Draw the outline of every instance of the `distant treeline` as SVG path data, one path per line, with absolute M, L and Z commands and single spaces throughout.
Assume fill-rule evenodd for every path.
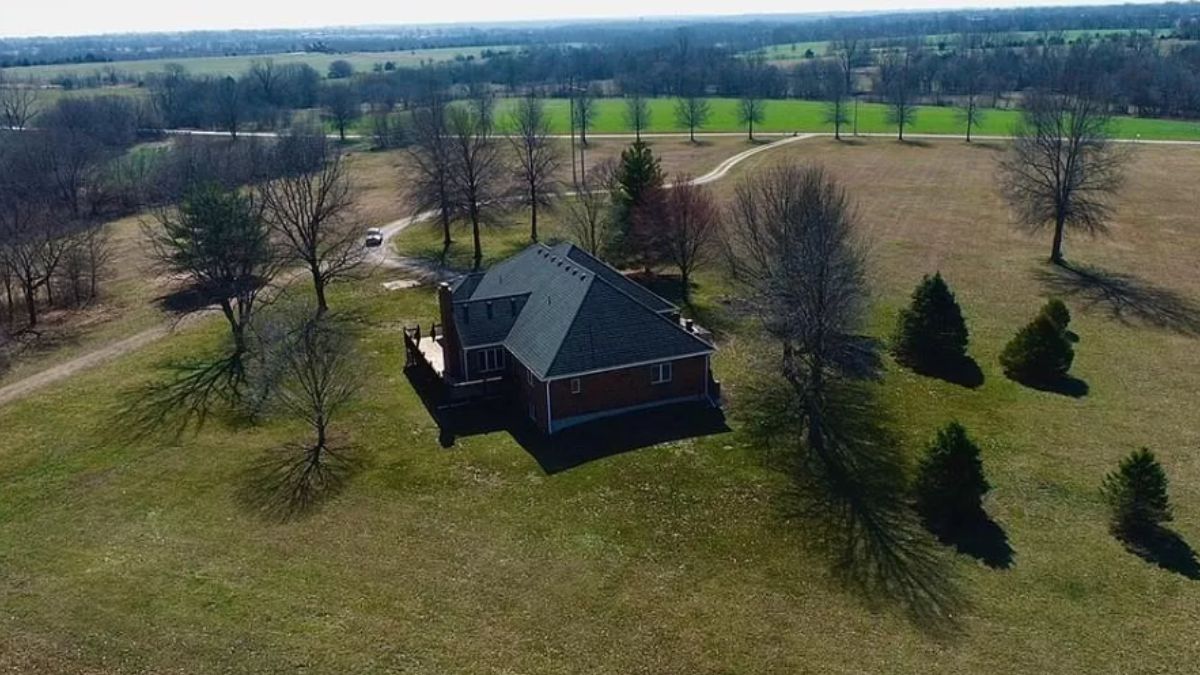
M 101 63 L 118 60 L 165 59 L 207 56 L 275 54 L 298 51 L 342 52 L 407 50 L 440 47 L 574 43 L 649 47 L 673 43 L 680 28 L 687 28 L 696 44 L 718 45 L 736 52 L 772 44 L 833 40 L 850 33 L 861 39 L 978 32 L 1057 31 L 1077 29 L 1139 29 L 1169 28 L 1200 14 L 1195 3 L 1166 3 L 1158 4 L 941 11 L 839 16 L 808 15 L 646 20 L 588 21 L 533 24 L 502 24 L 479 28 L 466 26 L 217 31 L 165 34 L 140 34 L 47 38 L 0 38 L 0 67 L 68 63 Z

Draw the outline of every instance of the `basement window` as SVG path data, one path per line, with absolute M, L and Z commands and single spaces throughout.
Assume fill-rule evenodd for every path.
M 570 381 L 570 390 L 572 394 L 580 394 L 581 390 L 581 382 L 580 378 L 572 378 Z
M 671 382 L 673 374 L 672 369 L 672 363 L 662 363 L 651 366 L 652 374 L 652 384 L 661 384 Z

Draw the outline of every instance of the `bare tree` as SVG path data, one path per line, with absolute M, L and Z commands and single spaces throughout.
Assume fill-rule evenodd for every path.
M 888 52 L 880 62 L 879 71 L 879 88 L 883 92 L 887 105 L 886 118 L 889 123 L 898 126 L 898 140 L 903 141 L 905 127 L 915 122 L 917 109 L 914 100 L 913 74 L 911 68 L 911 54 L 908 49 Z
M 464 106 L 448 110 L 448 117 L 452 158 L 450 179 L 456 211 L 471 222 L 474 251 L 474 269 L 479 270 L 482 265 L 481 227 L 504 205 L 501 196 L 503 190 L 502 177 L 505 169 L 495 139 L 491 136 L 488 121 Z
M 574 128 L 580 133 L 580 143 L 584 146 L 588 146 L 587 134 L 594 122 L 596 113 L 595 103 L 596 99 L 596 91 L 590 87 L 581 87 L 573 93 Z
M 248 73 L 248 81 L 252 83 L 254 93 L 269 105 L 274 106 L 280 104 L 281 74 L 275 67 L 273 59 L 266 58 L 253 60 Z
M 531 95 L 519 101 L 510 116 L 511 133 L 508 138 L 517 157 L 516 172 L 521 189 L 519 196 L 520 203 L 531 209 L 531 240 L 536 242 L 538 238 L 538 208 L 544 206 L 549 207 L 558 190 L 554 175 L 558 169 L 561 160 L 559 150 L 550 135 L 550 123 L 542 101 Z
M 627 125 L 633 128 L 636 140 L 641 141 L 641 133 L 650 123 L 651 115 L 648 102 L 639 89 L 627 94 L 625 98 L 625 120 Z
M 357 337 L 350 321 L 335 314 L 314 315 L 308 307 L 299 306 L 289 311 L 272 312 L 259 326 L 258 336 L 262 346 L 260 376 L 266 380 L 260 385 L 266 392 L 268 405 L 304 422 L 313 434 L 309 442 L 284 446 L 280 457 L 270 457 L 258 468 L 262 471 L 253 484 L 255 501 L 263 507 L 286 516 L 296 515 L 337 490 L 352 463 L 347 450 L 331 439 L 330 426 L 361 389 L 363 369 L 356 349 Z
M 680 175 L 675 178 L 672 188 L 666 191 L 662 212 L 663 248 L 667 259 L 680 270 L 683 297 L 686 302 L 690 297 L 691 278 L 694 272 L 709 261 L 719 234 L 719 210 L 708 188 L 694 184 L 690 176 Z
M 414 215 L 431 211 L 435 213 L 441 225 L 443 233 L 443 256 L 447 253 L 452 243 L 451 226 L 457 215 L 452 178 L 454 159 L 454 152 L 446 118 L 446 105 L 440 96 L 434 96 L 427 107 L 417 110 L 413 115 L 412 135 L 413 143 L 409 150 L 409 157 L 415 170 L 415 175 L 409 184 L 407 197 L 413 205 Z
M 309 270 L 316 298 L 318 315 L 328 311 L 326 287 L 338 279 L 354 277 L 364 261 L 364 250 L 354 213 L 353 187 L 341 151 L 318 132 L 283 138 L 276 153 L 278 177 L 261 184 L 259 192 L 265 218 L 282 249 L 281 253 L 303 264 Z
M 212 94 L 211 106 L 213 115 L 223 129 L 229 133 L 232 138 L 236 138 L 245 116 L 245 101 L 239 84 L 233 77 L 225 77 L 217 83 Z
M 822 83 L 822 91 L 825 99 L 824 112 L 825 121 L 833 125 L 835 132 L 835 140 L 841 140 L 840 133 L 841 127 L 849 122 L 849 111 L 847 105 L 850 93 L 847 87 L 848 79 L 845 75 L 841 61 L 826 63 L 821 70 Z
M 573 241 L 594 256 L 603 258 L 603 253 L 613 234 L 614 228 L 614 206 L 612 197 L 615 184 L 616 162 L 610 159 L 600 163 L 591 171 L 591 178 L 580 183 L 576 188 L 573 198 L 567 201 L 567 210 L 565 224 L 571 235 Z
M 0 72 L 0 126 L 16 130 L 24 130 L 38 111 L 39 91 L 33 83 L 19 84 L 13 81 L 5 79 Z
M 809 448 L 819 453 L 828 447 L 825 436 L 828 386 L 831 380 L 862 378 L 874 373 L 879 359 L 872 343 L 861 335 L 866 309 L 865 257 L 857 232 L 857 218 L 844 190 L 821 167 L 785 163 L 738 185 L 729 218 L 728 252 L 732 274 L 769 335 L 781 345 L 781 372 L 798 395 Z
M 1121 185 L 1128 154 L 1114 145 L 1109 136 L 1110 118 L 1104 103 L 1095 96 L 1037 91 L 1027 97 L 1011 150 L 1001 162 L 1002 191 L 1014 210 L 1020 223 L 1033 231 L 1052 224 L 1053 234 L 1050 263 L 1064 265 L 1062 248 L 1066 228 L 1075 229 L 1091 234 L 1103 232 L 1111 215 L 1111 200 Z
M 362 115 L 361 101 L 354 87 L 350 84 L 335 84 L 324 87 L 322 98 L 322 106 L 338 131 L 340 140 L 344 142 L 346 138 L 346 129 L 351 123 Z
M 982 91 L 983 67 L 978 56 L 971 55 L 966 58 L 962 66 L 961 75 L 961 85 L 963 93 L 963 100 L 958 112 L 959 119 L 965 124 L 965 136 L 966 142 L 970 143 L 972 139 L 972 131 L 982 123 L 985 114 L 980 104 L 980 98 Z
M 705 126 L 711 114 L 711 109 L 708 100 L 701 94 L 694 90 L 689 90 L 686 94 L 678 98 L 675 107 L 675 116 L 677 124 L 688 129 L 690 142 L 695 143 L 696 139 L 695 135 L 697 130 Z

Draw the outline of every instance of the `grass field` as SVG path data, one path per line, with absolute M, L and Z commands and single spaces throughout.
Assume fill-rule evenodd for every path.
M 833 127 L 825 121 L 825 108 L 822 102 L 788 99 L 767 102 L 764 123 L 755 125 L 756 131 L 764 133 L 831 132 Z M 1122 138 L 1153 140 L 1200 140 L 1200 122 L 1121 117 L 1115 120 L 1113 133 Z M 963 128 L 953 107 L 921 106 L 918 111 L 916 121 L 907 131 L 916 134 L 941 134 L 962 135 Z M 596 102 L 596 114 L 591 133 L 628 133 L 630 129 L 625 120 L 625 105 L 622 99 L 603 99 Z M 711 116 L 703 131 L 716 132 L 745 132 L 745 127 L 738 119 L 738 100 L 715 98 L 710 101 Z M 674 112 L 675 99 L 662 98 L 649 100 L 651 116 L 648 132 L 682 132 L 687 130 L 676 123 Z M 859 105 L 858 128 L 861 133 L 895 133 L 895 127 L 886 121 L 886 105 L 864 103 Z M 1008 135 L 1019 117 L 1017 110 L 989 110 L 975 133 L 981 135 Z M 547 100 L 547 108 L 552 119 L 552 126 L 557 133 L 568 133 L 569 105 L 566 100 Z M 512 99 L 501 99 L 497 112 L 501 120 L 516 102 Z M 853 124 L 843 128 L 843 133 L 850 133 Z
M 843 180 L 857 202 L 872 249 L 873 333 L 884 335 L 920 274 L 940 269 L 959 294 L 986 382 L 973 390 L 911 374 L 890 364 L 880 391 L 907 449 L 915 451 L 948 419 L 961 419 L 980 442 L 993 491 L 986 504 L 1016 553 L 1012 569 L 995 571 L 959 555 L 952 562 L 968 606 L 954 617 L 957 633 L 932 637 L 885 602 L 873 609 L 828 579 L 825 563 L 806 551 L 806 534 L 778 517 L 785 483 L 735 429 L 748 352 L 760 348 L 720 301 L 728 289 L 718 268 L 698 278 L 696 308 L 726 326 L 715 367 L 730 394 L 735 432 L 625 453 L 550 475 L 504 432 L 465 436 L 451 450 L 438 447 L 438 431 L 401 373 L 400 325 L 434 320 L 435 300 L 428 289 L 384 293 L 380 276 L 338 288 L 333 304 L 366 312 L 366 389 L 339 426 L 365 463 L 341 494 L 312 516 L 283 524 L 261 517 L 242 499 L 248 472 L 260 455 L 303 432 L 277 420 L 252 428 L 214 420 L 201 434 L 174 442 L 125 440 L 113 420 L 125 389 L 152 376 L 154 363 L 210 346 L 222 328 L 211 322 L 0 411 L 0 607 L 0 671 L 55 672 L 743 673 L 747 672 L 1032 673 L 1181 672 L 1200 657 L 1192 627 L 1200 620 L 1200 583 L 1142 562 L 1108 536 L 1096 487 L 1118 458 L 1141 444 L 1156 449 L 1171 476 L 1179 534 L 1200 546 L 1200 434 L 1191 405 L 1200 383 L 1194 251 L 1200 249 L 1200 229 L 1192 217 L 1191 181 L 1200 169 L 1200 154 L 1190 148 L 1140 147 L 1109 239 L 1068 239 L 1068 257 L 1126 275 L 1127 305 L 1067 293 L 1080 341 L 1074 373 L 1091 387 L 1082 399 L 1034 391 L 1004 380 L 995 361 L 1002 344 L 1048 295 L 1045 238 L 1015 232 L 994 192 L 994 146 L 943 141 L 903 145 L 883 140 L 839 144 L 817 139 L 759 155 L 736 170 L 742 177 L 776 160 L 820 161 Z M 525 230 L 515 224 L 485 231 L 488 250 L 520 245 Z M 400 246 L 419 253 L 434 234 L 426 227 L 403 234 Z
M 298 53 L 137 60 L 102 63 L 60 64 L 8 68 L 4 70 L 9 77 L 47 79 L 62 75 L 85 75 L 112 70 L 138 77 L 154 72 L 161 72 L 166 65 L 173 63 L 181 65 L 194 75 L 236 76 L 246 71 L 255 60 L 270 59 L 277 64 L 308 64 L 324 75 L 334 60 L 345 60 L 353 64 L 357 71 L 369 71 L 376 65 L 392 61 L 398 66 L 417 66 L 422 63 L 452 60 L 458 57 L 482 58 L 483 50 L 505 50 L 512 46 L 490 46 L 483 47 L 441 48 L 380 52 L 356 52 L 340 54 Z

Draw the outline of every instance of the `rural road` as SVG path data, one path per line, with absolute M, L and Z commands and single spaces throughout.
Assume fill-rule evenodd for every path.
M 188 323 L 199 315 L 192 315 L 187 322 L 175 322 L 148 329 L 37 373 L 0 388 L 0 406 L 22 398 L 44 387 L 143 347 L 168 335 L 182 323 Z M 368 262 L 395 270 L 422 281 L 446 273 L 445 270 L 436 269 L 424 261 L 397 255 L 390 245 L 392 238 L 413 224 L 434 217 L 431 211 L 393 221 L 381 226 L 384 242 L 368 254 Z M 747 159 L 765 151 L 812 137 L 817 134 L 788 135 L 780 140 L 748 149 L 724 160 L 710 171 L 693 179 L 693 183 L 702 185 L 724 179 L 734 167 Z

